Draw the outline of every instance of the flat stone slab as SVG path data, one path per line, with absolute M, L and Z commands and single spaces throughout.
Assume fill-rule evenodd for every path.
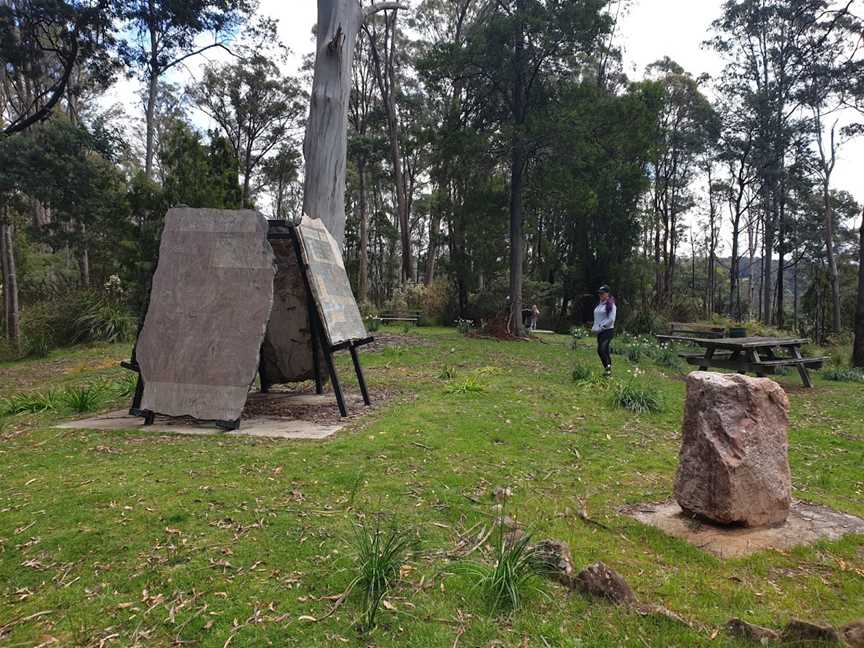
M 154 276 L 149 306 L 136 347 L 144 388 L 141 410 L 169 416 L 189 416 L 202 420 L 234 421 L 241 417 L 247 394 L 258 370 L 259 354 L 273 303 L 275 259 L 267 239 L 268 221 L 256 211 L 176 208 L 168 211 L 161 239 L 158 265 Z
M 735 558 L 744 557 L 766 549 L 788 550 L 798 546 L 810 545 L 822 540 L 838 540 L 848 534 L 864 534 L 864 519 L 833 510 L 827 507 L 793 499 L 788 519 L 784 524 L 772 527 L 752 528 L 719 526 L 704 520 L 686 515 L 675 501 L 656 504 L 638 504 L 625 507 L 618 512 L 659 529 L 721 558 Z
M 65 429 L 116 430 L 133 430 L 144 433 L 165 433 L 198 436 L 206 435 L 252 437 L 292 440 L 321 440 L 331 437 L 345 426 L 341 424 L 325 424 L 302 420 L 268 417 L 244 419 L 239 430 L 225 432 L 217 427 L 180 419 L 157 418 L 152 426 L 144 426 L 142 417 L 131 417 L 126 410 L 119 410 L 90 418 L 63 423 L 55 427 Z

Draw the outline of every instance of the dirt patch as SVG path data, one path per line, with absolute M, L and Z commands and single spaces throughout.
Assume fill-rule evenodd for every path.
M 675 501 L 656 504 L 637 504 L 622 508 L 618 511 L 641 522 L 655 527 L 674 537 L 678 538 L 722 558 L 735 558 L 747 556 L 766 549 L 788 550 L 798 546 L 809 545 L 822 540 L 837 540 L 848 534 L 864 534 L 864 519 L 833 510 L 827 507 L 798 500 L 793 500 L 788 520 L 783 525 L 760 528 L 726 527 L 690 517 L 683 512 Z
M 340 416 L 336 399 L 331 391 L 319 396 L 312 390 L 299 392 L 293 391 L 250 394 L 243 412 L 243 420 L 261 418 L 281 418 L 308 421 L 320 424 L 336 424 L 360 417 L 391 399 L 394 393 L 384 390 L 370 390 L 371 407 L 365 407 L 360 394 L 352 391 L 344 391 L 348 415 L 347 419 Z

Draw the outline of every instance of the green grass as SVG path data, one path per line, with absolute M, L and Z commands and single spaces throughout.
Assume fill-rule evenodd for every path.
M 601 370 L 591 340 L 578 341 L 573 351 L 570 336 L 545 336 L 542 342 L 498 342 L 461 336 L 454 330 L 420 328 L 409 333 L 423 343 L 362 354 L 369 385 L 395 397 L 326 442 L 290 442 L 226 436 L 186 437 L 129 431 L 82 431 L 51 428 L 68 410 L 3 416 L 0 440 L 0 646 L 36 646 L 54 639 L 61 646 L 194 646 L 405 647 L 746 646 L 729 638 L 721 627 L 732 616 L 777 627 L 793 616 L 840 625 L 864 616 L 864 537 L 852 537 L 786 552 L 766 552 L 726 562 L 618 514 L 621 505 L 669 499 L 676 469 L 684 389 L 681 374 L 643 359 L 639 383 L 656 389 L 666 407 L 657 414 L 635 414 L 610 403 L 612 383 L 574 384 L 571 375 L 575 362 Z M 569 543 L 577 570 L 600 559 L 628 579 L 641 600 L 664 605 L 693 622 L 689 628 L 588 599 L 551 582 L 542 586 L 548 596 L 527 596 L 519 610 L 502 619 L 487 608 L 471 577 L 458 568 L 468 560 L 495 566 L 493 538 L 466 556 L 492 528 L 490 491 L 501 484 L 513 490 L 510 507 L 538 541 L 549 537 Z M 860 384 L 828 381 L 817 373 L 815 391 L 802 390 L 796 374 L 781 378 L 791 398 L 790 459 L 796 496 L 864 516 L 864 391 Z M 383 510 L 415 528 L 421 543 L 393 580 L 369 634 L 357 633 L 363 597 L 352 596 L 326 617 L 358 574 L 353 536 L 359 516 Z M 51 353 L 47 359 L 0 364 L 0 391 L 5 399 L 24 392 L 43 393 L 107 381 L 104 409 L 129 406 L 116 385 L 129 377 L 116 363 L 129 354 L 127 345 L 103 345 Z M 447 393 L 448 384 L 462 385 L 470 377 L 484 390 Z M 347 391 L 357 391 L 350 378 L 350 358 L 338 358 Z M 442 383 L 442 367 L 453 367 L 458 379 Z M 582 510 L 601 526 L 585 522 Z

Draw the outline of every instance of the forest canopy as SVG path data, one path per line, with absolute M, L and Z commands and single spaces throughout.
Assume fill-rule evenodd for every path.
M 344 253 L 356 296 L 366 312 L 422 311 L 428 321 L 487 320 L 508 313 L 513 334 L 522 334 L 521 309 L 538 304 L 545 327 L 565 330 L 585 321 L 599 284 L 612 285 L 625 327 L 634 332 L 658 332 L 673 320 L 755 321 L 825 341 L 851 339 L 857 328 L 856 363 L 864 364 L 864 287 L 861 206 L 834 178 L 844 145 L 864 132 L 861 6 L 853 0 L 725 0 L 709 32 L 692 36 L 704 41 L 704 53 L 724 61 L 721 75 L 700 77 L 670 58 L 658 59 L 635 78 L 625 72 L 621 18 L 631 3 L 626 0 L 417 0 L 367 15 L 353 54 L 348 120 Z M 293 71 L 276 22 L 248 0 L 5 0 L 0 5 L 0 248 L 2 259 L 4 355 L 31 354 L 105 334 L 120 339 L 134 335 L 144 305 L 164 214 L 170 206 L 258 209 L 273 219 L 297 218 L 303 208 L 304 164 L 303 149 L 314 58 Z M 106 94 L 119 79 L 138 83 L 141 94 L 123 106 L 110 106 Z M 201 73 L 187 73 L 194 60 Z

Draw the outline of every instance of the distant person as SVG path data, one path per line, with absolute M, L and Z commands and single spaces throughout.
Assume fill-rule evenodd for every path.
M 597 351 L 604 368 L 606 375 L 611 375 L 612 369 L 612 363 L 610 349 L 611 342 L 615 335 L 615 325 L 617 314 L 617 308 L 615 300 L 611 295 L 610 288 L 606 285 L 602 285 L 598 291 L 599 302 L 594 311 L 594 323 L 591 332 L 597 335 Z
M 538 306 L 535 303 L 532 308 L 530 320 L 530 331 L 536 331 L 538 325 L 540 313 Z

